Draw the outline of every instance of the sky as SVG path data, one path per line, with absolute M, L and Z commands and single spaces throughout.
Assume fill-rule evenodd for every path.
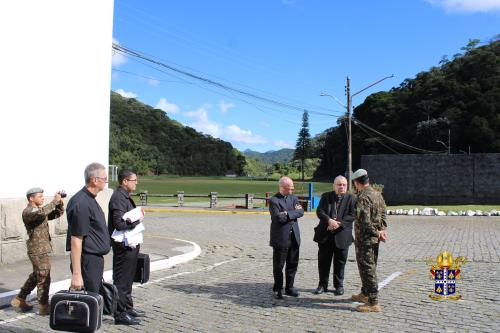
M 376 81 L 394 75 L 353 97 L 353 106 L 360 105 L 369 94 L 397 87 L 405 80 L 438 65 L 444 55 L 451 59 L 472 39 L 479 39 L 482 46 L 500 33 L 500 0 L 360 0 L 346 1 L 320 0 L 149 0 L 114 0 L 113 40 L 116 45 L 138 52 L 147 59 L 140 59 L 114 50 L 112 57 L 112 90 L 128 98 L 133 98 L 164 111 L 170 118 L 199 131 L 230 142 L 240 150 L 250 149 L 262 152 L 284 148 L 294 148 L 301 125 L 304 110 L 309 111 L 309 129 L 312 137 L 337 124 L 337 120 L 346 113 L 346 78 L 350 77 L 351 95 Z M 320 96 L 322 92 L 331 96 Z

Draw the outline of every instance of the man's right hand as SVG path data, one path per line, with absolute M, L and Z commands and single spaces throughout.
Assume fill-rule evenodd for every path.
M 386 230 L 383 230 L 379 231 L 379 240 L 383 242 L 386 242 L 387 238 L 387 234 Z
M 73 290 L 82 290 L 84 286 L 83 279 L 81 275 L 82 274 L 73 274 L 71 280 L 71 284 L 70 288 Z

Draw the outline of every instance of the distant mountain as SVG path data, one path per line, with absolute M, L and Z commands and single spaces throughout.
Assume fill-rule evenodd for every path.
M 293 157 L 294 149 L 285 148 L 275 151 L 268 151 L 264 153 L 257 152 L 252 150 L 248 149 L 243 152 L 244 155 L 252 158 L 257 159 L 267 164 L 272 164 L 278 162 L 290 162 Z

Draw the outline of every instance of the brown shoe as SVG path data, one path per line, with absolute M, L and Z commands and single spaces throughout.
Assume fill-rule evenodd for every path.
M 50 303 L 46 304 L 39 304 L 39 315 L 44 316 L 49 315 L 50 313 Z
M 12 299 L 10 303 L 13 308 L 17 311 L 25 312 L 29 311 L 33 309 L 33 306 L 27 303 L 26 303 L 25 299 L 22 299 L 16 296 L 16 297 Z
M 368 297 L 361 293 L 359 293 L 359 294 L 351 296 L 351 300 L 358 302 L 364 303 L 367 304 L 368 302 Z
M 357 311 L 362 312 L 381 312 L 381 308 L 379 304 L 366 304 L 362 305 L 359 305 L 356 309 Z

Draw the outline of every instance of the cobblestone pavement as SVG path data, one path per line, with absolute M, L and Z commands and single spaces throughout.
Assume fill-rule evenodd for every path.
M 330 331 L 383 332 L 407 331 L 452 332 L 500 332 L 500 304 L 498 294 L 500 287 L 500 217 L 389 217 L 389 242 L 381 246 L 378 269 L 379 283 L 396 272 L 402 273 L 380 290 L 380 302 L 384 312 L 365 314 L 354 311 L 357 304 L 349 300 L 351 294 L 359 292 L 360 283 L 352 247 L 346 269 L 345 296 L 311 294 L 317 284 L 317 246 L 312 240 L 312 229 L 317 220 L 312 214 L 301 219 L 302 245 L 296 284 L 301 293 L 299 298 L 286 297 L 280 301 L 272 298 L 272 249 L 268 246 L 269 215 L 209 215 L 168 213 L 170 214 L 148 214 L 146 243 L 149 237 L 173 237 L 194 241 L 201 246 L 203 253 L 193 261 L 170 269 L 152 273 L 150 283 L 134 288 L 135 305 L 148 313 L 139 327 L 114 326 L 111 317 L 105 317 L 102 331 L 107 332 L 262 332 L 326 332 Z M 433 301 L 427 296 L 434 290 L 425 257 L 435 258 L 442 250 L 448 250 L 455 256 L 465 256 L 470 261 L 462 267 L 463 278 L 457 284 L 464 299 L 457 301 Z M 14 332 L 48 332 L 48 319 L 31 314 L 26 317 L 7 323 L 0 321 L 0 330 Z M 0 310 L 0 320 L 19 318 L 11 309 Z

